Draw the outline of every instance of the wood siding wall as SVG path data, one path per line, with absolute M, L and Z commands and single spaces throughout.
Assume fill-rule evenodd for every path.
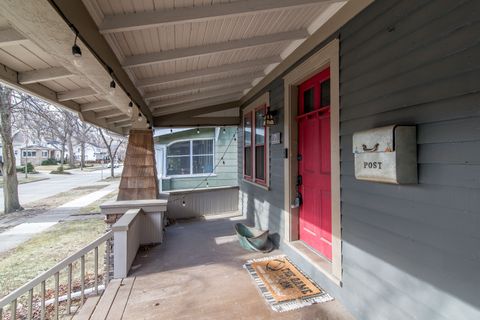
M 299 265 L 346 306 L 358 319 L 480 319 L 480 236 L 480 1 L 456 1 L 382 0 L 374 3 L 334 35 L 340 37 L 341 63 L 341 178 L 343 269 L 342 287 L 338 287 L 294 252 L 282 247 Z M 354 178 L 352 132 L 391 124 L 417 124 L 419 185 L 401 186 L 359 181 Z M 257 226 L 267 228 L 283 237 L 283 145 L 271 147 L 270 159 L 272 188 L 269 192 L 243 182 L 240 186 L 240 207 Z M 269 86 L 272 109 L 283 108 L 283 82 L 280 77 Z M 270 132 L 282 131 L 282 122 Z

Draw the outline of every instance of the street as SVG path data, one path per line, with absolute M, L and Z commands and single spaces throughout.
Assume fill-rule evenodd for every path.
M 73 174 L 67 175 L 60 175 L 45 173 L 39 173 L 38 175 L 47 177 L 50 179 L 18 185 L 19 195 L 21 205 L 52 196 L 61 192 L 67 191 L 74 188 L 89 185 L 100 180 L 102 176 L 101 170 L 94 171 L 90 172 L 82 171 L 78 169 L 68 170 Z M 3 193 L 3 189 L 0 189 L 0 211 L 3 211 L 4 200 Z M 109 177 L 110 169 L 106 167 L 103 171 L 103 178 Z M 123 167 L 115 168 L 115 175 L 120 175 Z

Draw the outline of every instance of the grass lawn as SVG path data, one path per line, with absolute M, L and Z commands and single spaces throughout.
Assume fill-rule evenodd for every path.
M 19 184 L 23 184 L 32 182 L 44 180 L 49 179 L 48 177 L 35 175 L 35 174 L 28 173 L 28 178 L 25 178 L 25 177 L 24 173 L 17 173 L 17 177 L 18 181 Z M 0 188 L 3 188 L 3 176 L 0 176 Z
M 0 298 L 52 267 L 57 263 L 75 252 L 104 233 L 106 229 L 106 225 L 102 219 L 89 219 L 84 220 L 61 222 L 44 232 L 34 237 L 12 250 L 0 256 Z M 93 274 L 94 266 L 94 257 L 93 251 L 86 256 L 86 271 Z M 104 253 L 104 245 L 99 248 L 99 275 L 103 269 Z M 79 279 L 80 261 L 74 267 L 74 281 Z M 67 277 L 67 270 L 60 272 L 60 283 L 65 285 Z M 53 276 L 47 283 L 47 290 L 53 288 Z M 40 291 L 39 287 L 35 289 L 35 295 Z

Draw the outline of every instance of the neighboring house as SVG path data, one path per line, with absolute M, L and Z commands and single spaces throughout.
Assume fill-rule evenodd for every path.
M 20 164 L 25 165 L 26 163 L 30 163 L 34 165 L 34 166 L 41 165 L 43 161 L 44 161 L 50 158 L 55 158 L 56 149 L 52 148 L 38 145 L 31 146 L 20 148 Z
M 199 128 L 177 129 L 173 130 L 167 129 L 156 130 L 156 135 L 154 139 L 155 145 L 158 177 L 162 191 L 225 186 L 238 186 L 237 176 L 238 172 L 237 161 L 237 141 L 233 137 L 238 130 L 234 127 L 226 127 L 224 128 Z

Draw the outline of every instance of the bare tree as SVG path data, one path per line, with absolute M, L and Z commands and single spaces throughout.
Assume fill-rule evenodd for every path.
M 85 166 L 85 154 L 86 144 L 92 141 L 93 139 L 92 135 L 93 131 L 93 126 L 80 120 L 81 119 L 77 119 L 75 129 L 75 133 L 74 131 L 76 141 L 80 144 L 80 166 L 82 171 Z
M 72 167 L 75 163 L 73 144 L 73 137 L 75 128 L 78 118 L 73 112 L 57 107 L 53 106 L 35 98 L 27 99 L 29 110 L 35 120 L 31 125 L 36 128 L 37 131 L 42 129 L 43 135 L 43 139 L 47 141 L 53 141 L 58 142 L 60 146 L 53 144 L 55 148 L 59 149 L 61 153 L 60 160 L 60 165 L 63 169 L 65 158 L 65 154 L 67 147 L 69 152 L 69 162 Z
M 0 133 L 2 141 L 2 147 L 3 163 L 2 167 L 4 202 L 4 213 L 8 213 L 24 209 L 20 205 L 18 194 L 18 181 L 16 173 L 16 165 L 15 156 L 13 148 L 12 125 L 12 121 L 13 109 L 20 104 L 24 102 L 24 99 L 16 92 L 13 89 L 0 85 Z
M 107 149 L 110 160 L 111 170 L 111 177 L 114 177 L 114 168 L 115 162 L 117 155 L 117 153 L 121 145 L 125 142 L 125 138 L 123 136 L 112 134 L 110 134 L 105 130 L 99 128 L 98 131 L 106 148 Z

